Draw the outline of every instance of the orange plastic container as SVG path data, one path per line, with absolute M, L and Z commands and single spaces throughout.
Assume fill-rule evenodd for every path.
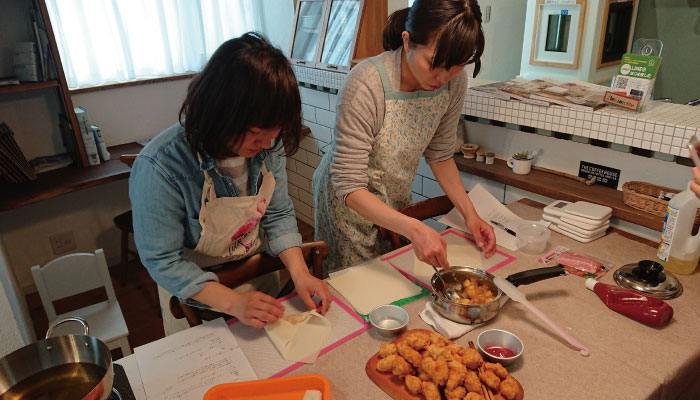
M 329 382 L 326 377 L 318 374 L 306 374 L 297 376 L 251 381 L 216 385 L 206 392 L 202 400 L 230 400 L 234 399 L 261 400 L 301 400 L 307 390 L 317 390 L 321 392 L 323 400 L 331 400 Z

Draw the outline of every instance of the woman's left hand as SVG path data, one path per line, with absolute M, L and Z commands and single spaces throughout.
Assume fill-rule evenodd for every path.
M 496 241 L 495 235 L 492 226 L 482 219 L 477 215 L 472 215 L 469 219 L 465 218 L 465 224 L 472 234 L 476 242 L 477 246 L 483 249 L 485 257 L 489 258 L 495 253 Z
M 332 298 L 326 282 L 317 278 L 310 274 L 307 273 L 295 279 L 294 280 L 295 287 L 298 294 L 310 311 L 314 309 L 323 315 L 328 310 Z M 316 304 L 312 298 L 314 295 L 318 295 L 321 301 L 320 306 Z

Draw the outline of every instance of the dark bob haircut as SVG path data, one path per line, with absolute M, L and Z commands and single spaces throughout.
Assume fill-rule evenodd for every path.
M 283 146 L 285 155 L 292 155 L 298 150 L 301 134 L 301 101 L 296 79 L 287 58 L 280 50 L 274 47 L 260 34 L 249 32 L 238 38 L 227 40 L 217 49 L 201 72 L 196 75 L 188 86 L 187 94 L 179 113 L 179 119 L 184 128 L 193 153 L 203 152 L 214 158 L 226 158 L 232 155 L 229 145 L 240 146 L 248 130 L 254 127 L 263 129 L 280 128 L 280 133 L 273 143 L 273 149 L 279 150 Z
M 448 69 L 454 66 L 475 63 L 479 66 L 485 43 L 482 27 L 482 16 L 480 8 L 476 0 L 415 0 L 412 7 L 399 10 L 389 16 L 382 38 L 384 50 L 395 50 L 403 46 L 401 34 L 406 30 L 410 36 L 410 42 L 414 45 L 429 45 L 435 39 L 436 45 L 432 68 L 443 67 Z M 475 76 L 478 71 L 475 69 Z

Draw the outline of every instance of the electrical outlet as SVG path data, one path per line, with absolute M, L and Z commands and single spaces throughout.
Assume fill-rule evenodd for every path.
M 491 16 L 491 5 L 487 5 L 484 10 L 483 17 L 483 23 L 487 23 L 490 22 Z
M 73 232 L 64 232 L 49 236 L 49 239 L 54 255 L 58 255 L 66 253 L 73 250 L 76 250 L 77 248 Z

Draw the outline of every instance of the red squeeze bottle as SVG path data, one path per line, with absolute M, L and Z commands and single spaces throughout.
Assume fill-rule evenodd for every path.
M 646 324 L 662 327 L 668 324 L 673 316 L 673 311 L 672 307 L 662 300 L 654 297 L 643 294 L 632 289 L 620 288 L 612 285 L 604 284 L 590 278 L 585 281 L 586 288 L 595 292 L 608 307 L 613 310 L 628 317 Z

